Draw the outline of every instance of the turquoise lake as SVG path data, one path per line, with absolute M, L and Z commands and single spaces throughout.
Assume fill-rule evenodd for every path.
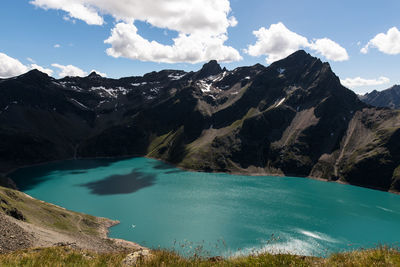
M 110 236 L 130 240 L 151 248 L 161 247 L 174 249 L 183 254 L 193 253 L 193 249 L 198 246 L 204 246 L 203 251 L 212 251 L 211 255 L 232 255 L 257 251 L 288 252 L 305 255 L 325 256 L 333 252 L 363 248 L 375 247 L 380 244 L 397 245 L 400 240 L 400 196 L 353 186 L 330 183 L 303 178 L 281 177 L 257 177 L 223 174 L 188 172 L 155 160 L 144 158 L 113 160 L 81 160 L 67 161 L 20 169 L 11 175 L 21 190 L 34 197 L 72 210 L 97 216 L 120 220 L 120 224 L 110 229 Z

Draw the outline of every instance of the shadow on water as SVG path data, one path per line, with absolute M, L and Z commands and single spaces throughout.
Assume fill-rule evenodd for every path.
M 128 194 L 133 193 L 138 191 L 146 187 L 149 187 L 155 184 L 156 176 L 155 174 L 150 174 L 141 172 L 135 169 L 130 173 L 125 175 L 113 175 L 99 181 L 92 182 L 79 185 L 90 189 L 91 193 L 97 195 L 105 195 Z
M 154 166 L 151 166 L 155 169 L 160 170 L 169 170 L 176 169 L 176 167 L 167 163 L 165 163 L 161 161 L 155 161 L 152 165 Z
M 170 164 L 159 161 L 155 161 L 157 162 L 154 162 L 152 168 L 158 170 L 162 170 L 166 171 L 165 174 L 172 174 L 184 172 L 183 170 L 179 169 L 174 166 Z
M 9 175 L 10 178 L 16 183 L 19 190 L 23 191 L 30 190 L 34 188 L 38 185 L 50 179 L 49 174 L 55 171 L 62 171 L 66 172 L 70 171 L 69 175 L 70 174 L 75 174 L 75 175 L 87 173 L 91 169 L 102 167 L 106 167 L 118 161 L 124 160 L 122 157 L 117 159 L 96 159 L 74 160 L 70 160 L 58 162 L 48 163 L 48 164 L 29 167 L 19 169 Z

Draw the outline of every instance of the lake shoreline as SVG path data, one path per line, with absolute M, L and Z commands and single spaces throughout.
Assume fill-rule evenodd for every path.
M 0 237 L 0 253 L 15 251 L 20 249 L 33 248 L 41 248 L 59 246 L 70 246 L 76 248 L 105 253 L 146 249 L 138 244 L 133 242 L 108 237 L 110 228 L 119 224 L 119 221 L 106 218 L 93 216 L 65 209 L 64 207 L 37 199 L 26 193 L 12 189 L 0 187 L 0 198 L 2 201 L 2 208 L 0 214 L 0 222 L 2 233 Z M 15 214 L 7 212 L 7 210 L 14 210 Z M 55 219 L 57 223 L 51 223 Z M 14 215 L 19 213 L 19 217 Z
M 263 176 L 278 177 L 276 178 L 284 177 L 288 177 L 283 174 L 275 173 L 261 172 L 257 173 L 234 171 L 227 172 L 213 171 L 206 171 L 195 169 L 186 168 L 178 165 L 173 164 L 164 160 L 152 157 L 140 155 L 124 155 L 126 156 L 110 157 L 82 157 L 65 159 L 48 161 L 39 163 L 32 164 L 28 164 L 18 167 L 16 167 L 4 172 L 0 172 L 0 179 L 2 177 L 11 180 L 15 184 L 13 180 L 7 176 L 13 173 L 20 169 L 38 166 L 42 166 L 48 164 L 61 162 L 65 161 L 82 160 L 121 160 L 141 157 L 145 158 L 152 159 L 162 162 L 175 168 L 190 172 L 209 173 L 222 173 L 230 175 L 237 175 L 253 177 Z M 321 177 L 299 176 L 289 176 L 292 177 L 309 179 L 331 183 L 335 183 L 354 186 L 364 188 L 400 195 L 400 191 L 390 190 L 386 190 L 379 188 L 369 187 L 351 184 L 347 182 L 340 180 L 331 180 L 325 179 Z M 16 188 L 12 188 L 18 190 L 17 186 Z
M 228 242 L 230 251 L 243 250 L 274 249 L 269 243 L 265 244 L 271 236 L 278 236 L 281 244 L 275 244 L 280 248 L 284 244 L 294 253 L 301 255 L 315 255 L 317 246 L 311 245 L 318 242 L 330 249 L 359 241 L 356 236 L 343 230 L 342 234 L 331 232 L 325 223 L 320 224 L 321 213 L 315 213 L 315 198 L 320 202 L 320 210 L 326 210 L 326 221 L 334 224 L 337 219 L 351 220 L 352 208 L 355 204 L 360 217 L 372 218 L 372 213 L 382 216 L 381 212 L 399 214 L 398 208 L 393 206 L 388 200 L 399 201 L 397 197 L 371 190 L 365 190 L 360 187 L 340 186 L 338 182 L 329 184 L 315 181 L 322 179 L 306 179 L 298 177 L 281 177 L 277 175 L 265 177 L 260 173 L 253 175 L 241 176 L 231 173 L 216 174 L 178 168 L 168 163 L 146 157 L 124 157 L 119 159 L 103 160 L 85 159 L 80 162 L 68 161 L 37 168 L 23 170 L 10 176 L 30 195 L 69 209 L 106 218 L 114 218 L 123 222 L 117 228 L 109 229 L 119 223 L 114 221 L 107 226 L 104 235 L 133 241 L 140 240 L 147 246 L 169 248 L 172 240 L 178 240 L 178 244 L 185 244 L 185 240 L 191 240 L 192 244 L 201 244 L 203 239 L 210 248 L 222 239 Z M 220 224 L 232 216 L 236 218 L 229 231 L 219 230 Z M 370 242 L 393 242 L 390 234 L 381 238 L 372 236 Z M 30 189 L 24 186 L 23 180 L 41 183 Z M 289 224 L 278 221 L 288 216 L 292 219 Z M 329 206 L 341 213 L 332 217 Z M 369 200 L 358 203 L 358 199 Z M 364 220 L 361 225 L 371 223 Z M 134 193 L 145 188 L 139 194 Z M 336 237 L 342 241 L 333 241 Z M 304 246 L 304 252 L 298 250 Z M 199 212 L 192 208 L 199 207 Z M 391 218 L 388 223 L 394 223 Z M 187 229 L 199 229 L 194 231 Z

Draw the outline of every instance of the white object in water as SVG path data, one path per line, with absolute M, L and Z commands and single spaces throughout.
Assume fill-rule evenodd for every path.
M 135 228 L 137 226 L 133 224 L 132 223 L 132 228 Z

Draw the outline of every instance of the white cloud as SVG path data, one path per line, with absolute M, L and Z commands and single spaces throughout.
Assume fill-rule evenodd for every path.
M 0 53 L 0 78 L 7 78 L 19 75 L 24 73 L 28 71 L 29 69 L 28 67 L 24 65 L 18 60 L 7 55 L 3 53 Z
M 376 86 L 390 83 L 390 79 L 386 77 L 382 76 L 377 79 L 365 79 L 360 77 L 352 78 L 347 78 L 343 80 L 341 80 L 341 83 L 346 87 L 353 89 L 361 87 L 370 86 Z
M 385 33 L 381 33 L 377 34 L 374 38 L 369 41 L 368 44 L 361 49 L 361 53 L 366 54 L 367 54 L 370 48 L 376 48 L 381 52 L 386 53 L 384 54 L 395 55 L 400 54 L 400 32 L 396 27 L 392 27 L 392 28 L 388 30 L 386 34 Z
M 314 41 L 310 44 L 310 49 L 315 50 L 318 54 L 322 55 L 329 60 L 338 61 L 345 61 L 349 59 L 348 53 L 347 53 L 346 49 L 340 46 L 340 45 L 333 41 L 327 38 L 321 38 L 323 39 L 318 39 Z
M 79 68 L 75 66 L 71 65 L 62 65 L 54 63 L 52 66 L 59 69 L 58 74 L 59 77 L 73 76 L 77 76 L 82 77 L 87 76 L 87 72 L 86 72 Z
M 51 0 L 32 0 L 31 4 L 46 9 L 58 9 L 66 11 L 69 17 L 82 20 L 89 24 L 101 25 L 104 23 L 103 14 L 111 14 L 118 23 L 114 28 L 111 35 L 105 42 L 111 46 L 106 52 L 113 57 L 124 57 L 136 60 L 174 63 L 181 62 L 196 63 L 213 59 L 226 62 L 242 60 L 242 58 L 237 50 L 224 44 L 227 39 L 227 28 L 237 26 L 237 20 L 230 15 L 231 10 L 229 0 L 175 0 L 171 1 L 159 0 Z M 135 20 L 145 21 L 153 26 L 178 32 L 178 37 L 173 39 L 173 45 L 165 45 L 158 42 L 145 39 L 138 32 L 134 24 Z
M 103 73 L 94 69 L 90 71 L 90 73 L 94 72 L 103 77 L 107 77 L 107 74 L 105 73 Z
M 210 36 L 206 34 L 197 33 L 188 35 L 181 33 L 178 37 L 173 39 L 174 45 L 164 45 L 154 41 L 146 40 L 137 33 L 137 29 L 134 24 L 118 23 L 112 31 L 112 35 L 104 42 L 112 45 L 112 47 L 107 49 L 107 54 L 114 57 L 124 57 L 137 60 L 170 63 L 186 62 L 193 63 L 197 63 L 214 59 L 223 62 L 228 62 L 242 60 L 238 51 L 232 47 L 224 46 L 227 36 L 223 34 L 216 36 Z
M 279 22 L 279 23 L 271 25 L 269 29 L 263 27 L 256 31 L 253 31 L 253 33 L 257 38 L 257 42 L 253 45 L 249 45 L 247 50 L 245 52 L 252 56 L 257 56 L 266 55 L 267 59 L 266 60 L 268 64 L 283 58 L 298 50 L 302 47 L 308 47 L 308 40 L 304 37 L 293 32 L 286 28 L 286 27 L 283 23 Z
M 49 75 L 50 76 L 52 76 L 54 71 L 52 69 L 46 68 L 43 67 L 36 64 L 31 64 L 30 67 L 32 69 L 36 69 L 40 71 Z
M 78 0 L 34 0 L 30 2 L 30 3 L 36 6 L 40 7 L 44 9 L 60 9 L 66 11 L 70 17 L 78 19 L 83 20 L 90 25 L 102 25 L 104 22 L 103 18 L 99 15 L 97 10 L 84 1 Z M 103 2 L 113 2 L 111 1 L 103 0 Z
M 76 20 L 67 15 L 64 15 L 63 18 L 65 21 L 68 21 L 73 23 L 74 25 L 76 22 Z
M 34 63 L 35 63 L 35 60 L 31 59 L 33 58 L 28 57 L 26 58 L 29 62 Z
M 256 43 L 253 45 L 249 45 L 245 52 L 252 56 L 258 56 L 265 55 L 267 56 L 266 60 L 268 64 L 281 59 L 302 48 L 308 48 L 315 51 L 319 54 L 330 60 L 337 61 L 343 61 L 349 59 L 346 49 L 328 38 L 316 39 L 310 43 L 307 38 L 289 30 L 283 23 L 279 22 L 279 23 L 271 25 L 269 29 L 263 27 L 258 30 L 253 32 L 257 39 Z
M 62 46 L 60 44 L 56 44 L 55 43 L 54 48 L 60 48 Z
M 26 65 L 23 64 L 17 59 L 10 57 L 4 53 L 0 53 L 0 78 L 8 78 L 20 75 L 25 73 L 33 69 L 36 69 L 51 76 L 53 74 L 53 70 L 46 68 L 43 67 L 34 63 L 35 61 L 32 59 L 28 57 L 27 60 L 33 63 L 29 65 Z

